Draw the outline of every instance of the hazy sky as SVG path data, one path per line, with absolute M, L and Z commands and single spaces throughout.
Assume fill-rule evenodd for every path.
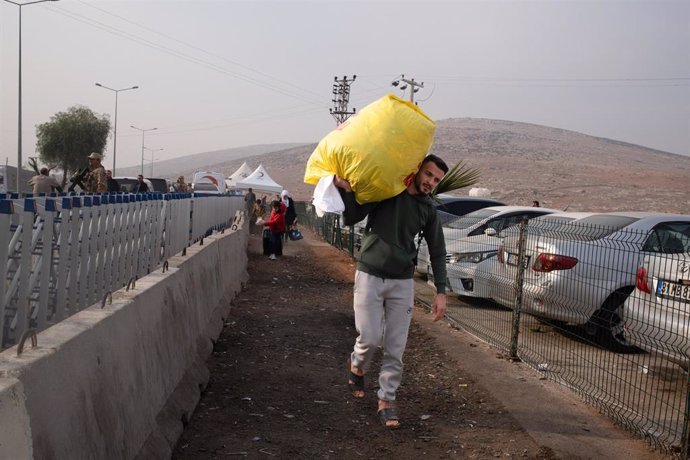
M 35 154 L 35 126 L 74 105 L 85 105 L 100 114 L 114 115 L 115 93 L 95 86 L 95 82 L 117 89 L 139 85 L 139 89 L 118 93 L 117 167 L 140 164 L 142 133 L 129 126 L 159 129 L 146 133 L 145 142 L 159 160 L 200 152 L 262 143 L 317 142 L 336 125 L 330 113 L 333 77 L 358 75 L 351 89 L 351 106 L 360 108 L 388 92 L 402 93 L 389 84 L 402 74 L 425 84 L 415 96 L 423 110 L 435 120 L 456 117 L 492 118 L 541 124 L 629 142 L 674 153 L 690 155 L 690 1 L 574 1 L 288 1 L 178 1 L 158 0 L 106 1 L 64 0 L 22 7 L 23 160 Z M 1 162 L 17 163 L 18 6 L 0 1 L 0 136 Z M 112 165 L 112 136 L 106 149 L 106 168 Z M 152 154 L 146 150 L 147 165 Z

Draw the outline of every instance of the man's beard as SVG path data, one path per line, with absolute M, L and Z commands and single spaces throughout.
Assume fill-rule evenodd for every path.
M 425 196 L 429 196 L 429 193 L 427 193 L 423 192 L 422 187 L 421 180 L 418 175 L 419 174 L 415 175 L 414 182 L 415 188 L 418 194 Z

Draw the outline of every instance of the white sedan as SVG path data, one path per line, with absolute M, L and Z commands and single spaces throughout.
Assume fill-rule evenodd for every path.
M 690 216 L 682 215 L 633 212 L 619 212 L 593 215 L 577 221 L 563 224 L 560 228 L 543 235 L 528 235 L 525 242 L 524 274 L 522 310 L 535 316 L 575 325 L 584 325 L 586 333 L 596 337 L 611 349 L 622 351 L 632 349 L 623 334 L 622 312 L 623 304 L 635 287 L 636 271 L 646 255 L 662 252 L 663 242 L 660 235 L 669 225 L 680 226 L 690 233 Z M 515 280 L 519 264 L 518 237 L 507 237 L 499 251 L 494 273 L 497 283 L 492 287 L 491 298 L 512 309 L 515 297 Z
M 690 233 L 687 226 L 683 229 L 670 227 L 663 248 L 666 253 L 648 255 L 637 271 L 636 288 L 625 303 L 623 308 L 624 336 L 631 343 L 647 351 L 659 354 L 680 365 L 687 370 L 690 362 Z

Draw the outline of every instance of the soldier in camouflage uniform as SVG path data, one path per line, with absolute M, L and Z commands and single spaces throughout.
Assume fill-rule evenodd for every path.
M 90 171 L 87 175 L 85 182 L 86 192 L 101 193 L 108 191 L 107 182 L 107 176 L 104 167 L 101 165 L 102 155 L 94 152 L 88 156 L 89 162 L 89 167 Z

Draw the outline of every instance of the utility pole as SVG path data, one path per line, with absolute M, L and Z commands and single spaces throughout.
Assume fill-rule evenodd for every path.
M 410 101 L 414 104 L 414 94 L 419 91 L 419 89 L 424 87 L 424 82 L 415 82 L 414 78 L 408 79 L 403 74 L 400 79 L 395 79 L 391 84 L 395 87 L 399 87 L 400 90 L 405 91 L 409 85 L 410 89 Z
M 329 109 L 330 114 L 334 117 L 339 126 L 357 111 L 354 107 L 352 111 L 348 111 L 349 98 L 350 92 L 350 85 L 356 80 L 356 75 L 353 75 L 352 79 L 348 79 L 345 75 L 340 81 L 337 76 L 334 79 L 333 89 L 334 99 L 331 100 L 334 104 L 334 108 Z

